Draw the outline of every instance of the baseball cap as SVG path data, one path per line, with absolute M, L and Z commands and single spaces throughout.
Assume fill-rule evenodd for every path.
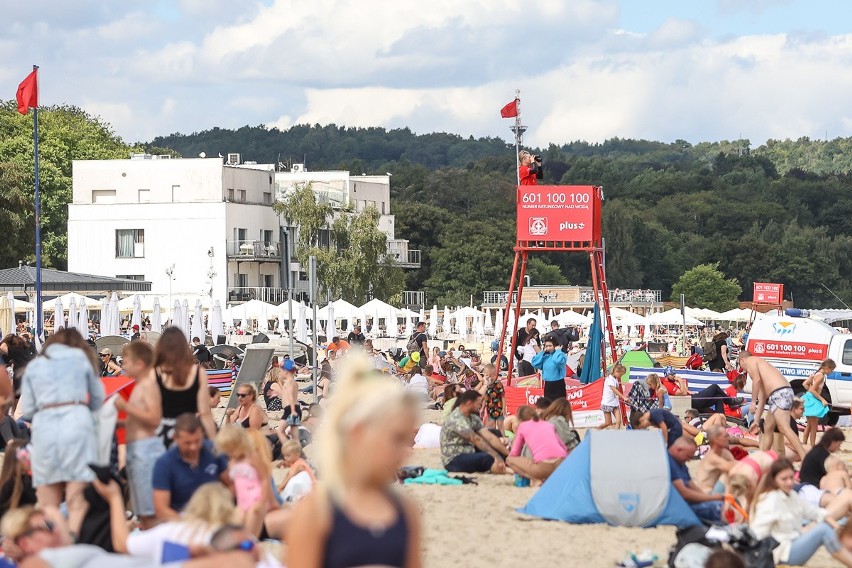
M 140 329 L 139 325 L 135 325 L 135 323 L 132 327 L 132 328 L 134 331 L 138 331 Z
M 287 371 L 291 371 L 295 370 L 296 366 L 294 362 L 290 359 L 285 359 L 283 363 L 282 368 Z

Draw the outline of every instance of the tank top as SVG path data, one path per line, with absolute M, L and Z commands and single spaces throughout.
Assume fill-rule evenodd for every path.
M 352 522 L 336 504 L 332 504 L 333 509 L 332 524 L 325 546 L 325 568 L 350 568 L 375 565 L 401 568 L 405 565 L 408 548 L 408 528 L 403 509 L 397 498 L 391 495 L 397 514 L 397 520 L 388 527 L 377 530 L 363 527 Z
M 155 372 L 156 378 L 162 398 L 163 418 L 169 418 L 173 419 L 184 413 L 198 413 L 198 408 L 197 403 L 198 397 L 199 383 L 198 376 L 201 371 L 199 366 L 191 385 L 186 390 L 172 390 L 166 387 L 159 372 Z

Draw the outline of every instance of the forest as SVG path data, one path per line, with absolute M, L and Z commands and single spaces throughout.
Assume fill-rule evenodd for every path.
M 607 244 L 607 273 L 610 287 L 660 289 L 669 298 L 674 283 L 686 271 L 700 264 L 717 264 L 726 277 L 735 279 L 743 289 L 742 300 L 750 300 L 753 281 L 785 283 L 785 298 L 805 307 L 826 307 L 852 303 L 852 176 L 852 138 L 826 141 L 803 139 L 768 142 L 754 149 L 748 140 L 697 143 L 612 139 L 599 144 L 580 142 L 530 149 L 543 156 L 545 183 L 602 185 L 604 189 L 603 229 Z M 467 138 L 445 133 L 418 135 L 409 130 L 359 129 L 317 125 L 294 127 L 286 131 L 254 127 L 161 137 L 150 142 L 152 150 L 166 148 L 185 156 L 233 152 L 259 162 L 305 162 L 309 169 L 348 169 L 352 174 L 392 172 L 392 212 L 397 216 L 397 235 L 423 251 L 423 269 L 407 273 L 406 290 L 426 290 L 430 304 L 481 302 L 481 291 L 506 289 L 511 268 L 514 233 L 514 147 L 497 138 Z M 531 284 L 589 284 L 588 260 L 580 255 L 550 253 L 530 259 Z
M 607 268 L 610 288 L 659 288 L 667 298 L 680 275 L 697 265 L 716 264 L 727 279 L 735 279 L 743 290 L 741 300 L 749 300 L 754 280 L 785 283 L 785 298 L 802 307 L 839 307 L 852 301 L 852 138 L 769 141 L 753 148 L 749 140 L 691 143 L 681 140 L 670 143 L 616 138 L 600 143 L 575 142 L 530 150 L 542 154 L 546 184 L 600 184 L 604 190 L 603 228 L 607 243 Z M 300 125 L 284 131 L 258 126 L 171 135 L 132 145 L 118 138 L 106 122 L 73 107 L 50 107 L 41 111 L 43 218 L 46 266 L 66 267 L 65 230 L 71 191 L 71 159 L 123 158 L 134 152 L 170 153 L 185 157 L 233 152 L 260 163 L 305 163 L 309 170 L 344 169 L 354 174 L 389 172 L 397 237 L 410 239 L 410 247 L 422 250 L 422 269 L 406 272 L 405 290 L 426 290 L 429 304 L 480 303 L 482 291 L 506 289 L 511 269 L 514 234 L 515 148 L 500 138 L 468 138 L 446 133 L 417 134 L 408 129 L 354 128 Z M 0 245 L 0 265 L 7 268 L 33 259 L 32 227 L 32 119 L 17 114 L 13 101 L 0 104 L 0 209 L 10 230 Z M 589 284 L 588 260 L 581 255 L 547 254 L 530 258 L 531 284 Z

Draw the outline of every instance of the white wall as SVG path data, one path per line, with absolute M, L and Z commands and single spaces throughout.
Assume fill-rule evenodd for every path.
M 225 204 L 220 201 L 215 203 L 161 204 L 69 205 L 68 238 L 69 271 L 111 276 L 122 275 L 141 275 L 152 284 L 152 293 L 162 295 L 161 304 L 169 292 L 169 278 L 165 273 L 167 266 L 175 265 L 172 293 L 206 294 L 211 285 L 207 275 L 210 266 L 209 247 L 214 249 L 213 266 L 216 273 L 212 283 L 214 299 L 225 300 L 227 283 Z M 144 258 L 116 258 L 116 229 L 145 229 Z
M 149 200 L 153 203 L 189 202 L 217 202 L 222 200 L 222 160 L 218 158 L 199 159 L 153 160 L 76 160 L 72 162 L 72 181 L 73 204 L 93 203 L 92 191 L 116 190 L 115 203 L 139 203 L 139 189 L 150 189 Z M 262 176 L 262 171 L 255 174 Z

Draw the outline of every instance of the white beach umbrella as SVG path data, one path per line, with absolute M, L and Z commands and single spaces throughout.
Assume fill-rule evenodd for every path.
M 54 333 L 65 327 L 65 319 L 63 307 L 61 299 L 57 299 L 54 305 Z
M 151 319 L 151 331 L 159 333 L 163 332 L 162 331 L 161 312 L 159 297 L 155 297 L 154 299 L 152 316 Z
M 335 318 L 335 307 L 334 303 L 329 303 L 326 307 L 326 317 L 327 317 L 325 330 L 326 332 L 327 340 L 331 342 L 331 339 L 337 335 L 336 329 Z
M 424 308 L 421 308 L 419 312 L 419 317 L 418 322 L 426 322 L 426 317 Z
M 211 335 L 214 342 L 218 341 L 218 337 L 224 334 L 224 328 L 222 310 L 219 300 L 216 300 L 213 305 L 211 323 Z
M 443 318 L 442 325 L 443 333 L 446 335 L 451 333 L 451 325 L 452 321 L 451 314 L 448 307 L 445 305 L 443 313 Z
M 181 303 L 181 328 L 184 332 L 185 336 L 186 334 L 189 339 L 190 327 L 190 313 L 188 301 L 185 298 Z
M 113 292 L 111 295 L 109 305 L 109 327 L 111 335 L 119 335 L 121 331 L 120 328 L 120 316 L 117 293 Z M 141 316 L 139 324 L 141 330 Z
M 172 318 L 171 322 L 171 326 L 181 328 L 181 324 L 183 320 L 181 312 L 181 304 L 179 300 L 175 300 L 173 308 Z
M 430 310 L 428 330 L 428 334 L 430 338 L 434 338 L 437 336 L 438 320 L 438 310 L 436 305 L 433 305 L 432 309 Z
M 205 332 L 203 320 L 203 313 L 200 300 L 197 300 L 195 306 L 191 326 L 191 338 L 198 337 L 201 341 L 203 343 L 205 339 Z
M 76 299 L 72 297 L 69 302 L 68 311 L 67 328 L 77 328 L 78 311 L 77 310 Z
M 301 303 L 299 305 L 298 317 L 295 323 L 296 325 L 296 339 L 301 342 L 306 343 L 308 342 L 307 324 L 307 308 L 305 304 Z
M 495 315 L 494 332 L 495 338 L 499 340 L 502 332 L 503 322 L 504 318 L 503 313 L 503 308 L 498 308 Z
M 486 308 L 484 317 L 483 328 L 483 332 L 493 332 L 494 330 L 492 314 L 490 308 Z
M 142 328 L 142 309 L 141 300 L 138 294 L 134 297 L 133 310 L 131 320 L 131 329 L 134 325 L 139 326 L 140 331 Z M 119 309 L 117 296 L 114 293 L 113 296 L 115 299 L 115 312 L 118 313 Z
M 407 338 L 411 336 L 413 333 L 411 318 L 410 314 L 406 313 L 405 318 L 404 336 Z
M 110 323 L 109 312 L 110 307 L 109 302 L 109 297 L 105 296 L 101 302 L 101 311 L 99 324 L 100 334 L 102 336 L 113 335 L 109 327 Z
M 77 321 L 77 327 L 78 331 L 82 334 L 84 338 L 89 338 L 90 334 L 88 326 L 88 311 L 87 304 L 85 299 L 80 301 L 79 309 L 79 313 Z

